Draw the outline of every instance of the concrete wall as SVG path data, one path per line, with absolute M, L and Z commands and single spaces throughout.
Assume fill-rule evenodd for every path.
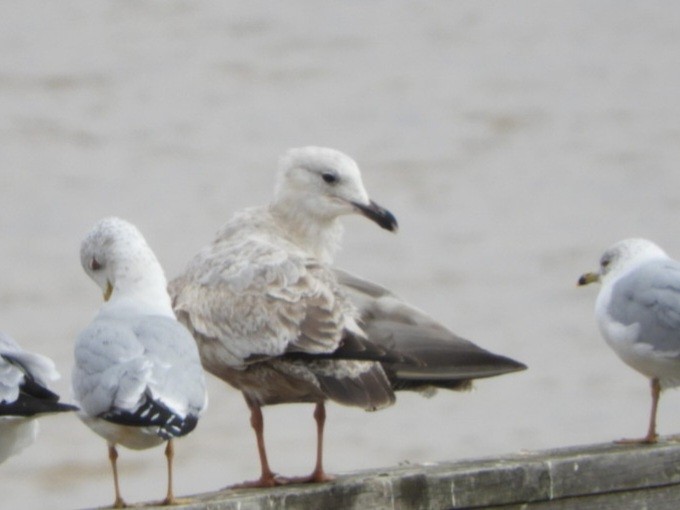
M 672 441 L 652 446 L 625 446 L 608 444 L 512 455 L 503 458 L 474 460 L 423 466 L 412 466 L 346 474 L 331 483 L 319 485 L 300 485 L 262 490 L 228 490 L 191 497 L 175 508 L 187 510 L 247 510 L 274 509 L 297 510 L 342 509 L 458 509 L 462 508 L 545 509 L 613 510 L 632 509 L 677 510 L 680 506 L 680 444 Z

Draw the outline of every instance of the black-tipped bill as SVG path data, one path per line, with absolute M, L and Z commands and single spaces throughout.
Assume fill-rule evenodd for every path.
M 370 200 L 369 205 L 365 205 L 357 203 L 352 204 L 365 216 L 376 223 L 382 228 L 394 232 L 398 230 L 398 224 L 396 218 L 391 212 Z
M 590 272 L 590 273 L 583 274 L 579 279 L 578 281 L 578 285 L 581 286 L 587 285 L 591 283 L 597 282 L 601 279 L 598 273 L 594 273 Z

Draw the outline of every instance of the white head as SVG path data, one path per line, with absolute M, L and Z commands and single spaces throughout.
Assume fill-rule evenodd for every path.
M 162 269 L 156 257 L 137 228 L 128 222 L 117 217 L 110 217 L 98 221 L 81 243 L 80 255 L 82 268 L 102 289 L 106 301 L 120 297 L 132 297 L 141 298 L 165 308 L 169 307 L 169 299 L 166 289 L 167 283 Z
M 581 276 L 579 280 L 579 285 L 586 285 L 598 281 L 605 281 L 613 276 L 626 272 L 642 263 L 655 259 L 667 259 L 668 255 L 659 247 L 650 241 L 639 238 L 632 238 L 617 242 L 606 250 L 601 257 L 599 270 L 596 272 L 587 273 Z
M 371 200 L 365 190 L 357 164 L 348 156 L 334 149 L 310 146 L 301 148 L 289 149 L 280 161 L 274 200 L 272 209 L 287 216 L 303 215 L 306 221 L 315 221 L 319 223 L 327 223 L 343 215 L 359 213 L 367 217 L 385 229 L 392 231 L 397 229 L 396 219 L 391 213 Z

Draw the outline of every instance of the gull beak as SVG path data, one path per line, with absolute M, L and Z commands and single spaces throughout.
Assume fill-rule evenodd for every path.
M 109 281 L 107 279 L 107 286 L 105 291 L 103 295 L 104 301 L 108 301 L 110 298 L 113 291 L 113 287 Z
M 394 215 L 389 211 L 371 200 L 368 205 L 352 202 L 352 205 L 357 208 L 360 213 L 377 224 L 382 228 L 395 233 L 398 229 L 397 221 Z
M 597 273 L 591 272 L 583 274 L 578 281 L 578 285 L 581 286 L 587 285 L 595 282 L 599 282 L 600 280 L 600 275 Z

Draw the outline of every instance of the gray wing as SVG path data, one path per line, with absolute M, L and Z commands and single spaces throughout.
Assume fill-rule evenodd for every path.
M 96 318 L 90 326 L 82 332 L 76 343 L 75 364 L 72 383 L 75 396 L 84 411 L 94 417 L 110 413 L 134 413 L 150 399 L 161 404 L 179 416 L 198 413 L 205 405 L 205 385 L 195 345 L 189 333 L 178 323 L 171 318 L 159 316 L 147 316 L 134 321 L 119 320 L 103 317 Z
M 411 306 L 383 287 L 358 278 L 344 271 L 336 270 L 338 281 L 360 311 L 360 320 L 369 340 L 401 355 L 402 361 L 383 363 L 396 389 L 404 389 L 423 384 L 446 387 L 454 387 L 467 384 L 470 379 L 494 376 L 527 368 L 526 366 L 509 358 L 491 353 L 454 334 L 419 309 Z
M 177 316 L 191 330 L 195 337 L 218 340 L 221 361 L 233 367 L 290 353 L 320 354 L 334 351 L 347 331 L 362 335 L 354 318 L 355 308 L 339 291 L 333 273 L 292 245 L 287 246 L 253 237 L 238 242 L 218 242 L 199 253 L 190 264 L 185 273 L 170 284 L 169 290 Z
M 58 379 L 59 375 L 56 370 L 53 361 L 44 356 L 25 351 L 10 337 L 4 333 L 0 333 L 0 415 L 29 416 L 46 413 L 51 413 L 74 410 L 75 407 L 58 402 L 60 397 L 47 388 L 47 381 Z
M 150 316 L 141 320 L 133 330 L 146 350 L 146 356 L 153 362 L 152 379 L 148 385 L 152 397 L 161 402 L 177 414 L 184 416 L 188 414 L 198 415 L 207 406 L 207 398 L 204 373 L 196 344 L 188 330 L 174 319 L 161 316 Z
M 671 260 L 649 262 L 615 282 L 607 311 L 614 320 L 624 325 L 639 324 L 639 337 L 636 341 L 651 344 L 656 351 L 665 351 L 675 357 L 680 357 L 680 263 Z

